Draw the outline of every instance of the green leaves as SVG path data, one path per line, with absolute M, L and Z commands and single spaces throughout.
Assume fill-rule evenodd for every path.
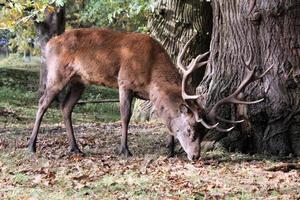
M 44 14 L 46 10 L 49 12 L 55 12 L 56 7 L 64 6 L 66 0 L 38 0 L 34 1 L 30 0 L 15 0 L 4 3 L 0 10 L 0 19 L 1 17 L 0 25 L 0 29 L 10 30 L 9 31 L 14 34 L 14 38 L 10 38 L 9 44 L 10 42 L 10 48 L 19 52 L 29 51 L 33 51 L 31 44 L 35 37 L 34 22 L 42 22 L 44 19 Z
M 55 10 L 54 6 L 59 7 L 64 5 L 65 1 L 63 0 L 39 0 L 35 1 L 25 0 L 16 0 L 14 1 L 6 2 L 2 8 L 1 6 L 1 19 L 3 19 L 0 24 L 0 28 L 13 29 L 17 28 L 16 26 L 20 25 L 24 25 L 30 20 L 42 21 L 43 19 L 44 13 L 47 8 L 50 12 Z
M 141 32 L 146 30 L 147 17 L 151 14 L 151 7 L 154 3 L 154 0 L 150 1 L 138 0 L 104 0 L 100 1 L 94 0 L 85 1 L 87 2 L 83 10 L 81 10 L 80 15 L 79 22 L 82 26 L 87 27 L 93 26 L 113 28 L 113 29 L 129 31 L 136 31 Z

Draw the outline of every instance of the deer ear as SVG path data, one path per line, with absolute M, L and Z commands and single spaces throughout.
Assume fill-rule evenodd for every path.
M 189 107 L 188 109 L 187 105 L 183 104 L 181 104 L 179 108 L 180 113 L 185 114 L 189 113 Z

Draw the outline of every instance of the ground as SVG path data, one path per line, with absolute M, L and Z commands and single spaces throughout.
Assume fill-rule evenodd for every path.
M 279 160 L 263 157 L 238 154 L 231 154 L 224 152 L 209 152 L 203 153 L 202 158 L 195 162 L 188 161 L 185 154 L 177 149 L 178 154 L 173 158 L 168 158 L 165 146 L 166 129 L 160 124 L 156 123 L 132 124 L 130 128 L 129 145 L 134 155 L 130 159 L 118 156 L 118 147 L 120 139 L 120 122 L 113 123 L 76 124 L 75 129 L 80 146 L 85 153 L 84 156 L 68 154 L 66 134 L 62 124 L 44 125 L 39 136 L 38 147 L 36 155 L 29 153 L 25 147 L 30 134 L 32 124 L 18 127 L 8 127 L 1 129 L 0 140 L 0 199 L 7 199 L 201 199 L 205 198 L 214 199 L 300 199 L 300 195 L 299 161 L 292 159 Z
M 81 106 L 75 110 L 74 117 L 75 124 L 74 128 L 78 142 L 85 155 L 68 154 L 68 144 L 64 126 L 61 121 L 61 116 L 57 105 L 52 106 L 46 115 L 39 135 L 36 154 L 32 154 L 27 151 L 26 145 L 32 129 L 38 99 L 36 93 L 37 71 L 20 68 L 2 67 L 0 62 L 0 175 L 0 199 L 102 199 L 300 199 L 300 159 L 289 157 L 282 158 L 234 153 L 229 153 L 222 149 L 203 153 L 198 161 L 192 162 L 188 161 L 184 152 L 177 145 L 176 156 L 168 159 L 166 145 L 167 130 L 160 122 L 138 123 L 132 122 L 130 126 L 129 145 L 134 157 L 127 158 L 117 155 L 120 141 L 120 123 L 116 113 L 117 105 L 89 105 Z M 97 92 L 106 94 L 110 98 L 116 97 L 115 91 L 107 91 L 102 88 L 90 88 L 84 98 L 98 98 Z

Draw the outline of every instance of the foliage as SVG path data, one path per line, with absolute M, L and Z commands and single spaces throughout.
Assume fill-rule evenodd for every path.
M 37 49 L 32 47 L 37 46 L 39 45 L 35 42 L 34 38 L 35 38 L 34 30 L 33 26 L 29 26 L 25 28 L 21 25 L 22 28 L 18 28 L 14 29 L 14 37 L 13 37 L 9 40 L 10 48 L 13 52 L 32 52 L 35 56 L 35 54 L 41 52 Z
M 2 46 L 6 46 L 8 42 L 8 41 L 12 36 L 12 34 L 9 30 L 5 29 L 0 29 L 0 47 Z
M 44 18 L 44 14 L 45 10 L 47 10 L 51 12 L 55 12 L 55 7 L 63 6 L 64 4 L 64 0 L 38 0 L 34 1 L 28 0 L 17 0 L 13 1 L 9 1 L 4 4 L 1 9 L 1 18 L 3 19 L 0 23 L 0 27 L 3 28 L 7 28 L 12 29 L 21 24 L 27 23 L 31 19 L 33 19 L 38 22 L 42 22 Z
M 44 12 L 47 10 L 51 12 L 55 12 L 56 7 L 63 6 L 64 4 L 64 0 L 39 0 L 35 1 L 27 0 L 17 0 L 13 1 L 7 1 L 0 9 L 1 14 L 0 15 L 1 20 L 0 23 L 0 28 L 8 30 L 14 33 L 14 37 L 10 41 L 10 47 L 13 51 L 24 52 L 29 51 L 33 52 L 34 40 L 35 36 L 34 29 L 34 22 L 42 22 L 44 19 Z M 36 53 L 39 51 L 37 51 L 32 53 Z
M 83 8 L 80 12 L 79 22 L 83 26 L 88 27 L 92 26 L 103 27 L 107 27 L 120 30 L 132 31 L 145 32 L 147 31 L 146 26 L 147 18 L 153 10 L 154 6 L 154 0 L 150 1 L 144 0 L 104 0 L 100 1 L 94 0 L 88 0 Z
M 10 41 L 10 48 L 14 51 L 20 52 L 33 51 L 33 46 L 38 46 L 38 44 L 35 40 L 34 22 L 38 23 L 44 21 L 44 12 L 46 11 L 55 12 L 56 7 L 65 6 L 67 17 L 67 28 L 80 27 L 90 27 L 94 26 L 99 27 L 107 27 L 120 30 L 144 32 L 147 32 L 146 26 L 147 18 L 153 9 L 154 0 L 146 1 L 148 0 L 82 0 L 39 0 L 35 1 L 27 0 L 17 0 L 4 3 L 0 10 L 1 14 L 0 29 L 10 30 L 15 35 Z M 38 51 L 34 52 L 35 55 Z

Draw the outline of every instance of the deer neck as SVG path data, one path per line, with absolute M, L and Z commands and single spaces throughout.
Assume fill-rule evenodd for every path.
M 181 87 L 176 85 L 167 85 L 157 84 L 151 89 L 150 96 L 150 100 L 153 104 L 157 113 L 158 116 L 164 121 L 166 125 L 170 128 L 170 123 L 172 119 L 179 117 L 179 109 L 180 105 L 184 103 L 182 98 L 181 95 Z

